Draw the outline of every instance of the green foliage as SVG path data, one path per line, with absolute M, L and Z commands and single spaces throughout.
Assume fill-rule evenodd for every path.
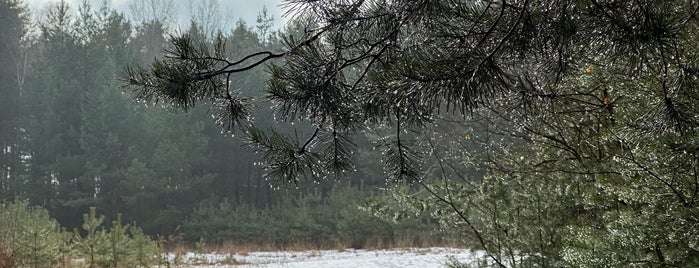
M 39 25 L 37 39 L 23 44 L 28 20 L 19 1 L 0 1 L 1 63 L 0 81 L 3 98 L 0 102 L 0 199 L 22 198 L 45 206 L 67 227 L 81 226 L 80 215 L 91 206 L 106 214 L 102 219 L 93 212 L 79 238 L 65 233 L 47 242 L 35 238 L 53 233 L 44 216 L 27 216 L 38 220 L 20 241 L 16 232 L 3 235 L 5 247 L 23 249 L 22 263 L 38 265 L 53 264 L 73 254 L 71 241 L 78 241 L 76 250 L 92 257 L 89 264 L 114 265 L 131 258 L 147 264 L 149 253 L 126 259 L 130 248 L 151 249 L 141 231 L 122 225 L 117 212 L 122 211 L 126 222 L 136 221 L 150 233 L 169 233 L 190 214 L 187 224 L 189 239 L 211 241 L 224 238 L 275 243 L 303 240 L 351 241 L 359 245 L 371 238 L 396 240 L 395 222 L 424 226 L 433 218 L 469 246 L 484 249 L 488 255 L 485 264 L 507 266 L 608 266 L 653 265 L 696 266 L 698 253 L 697 212 L 698 99 L 697 4 L 691 1 L 384 1 L 289 1 L 298 15 L 280 41 L 270 32 L 269 21 L 263 11 L 256 33 L 242 23 L 215 40 L 196 39 L 207 29 L 190 28 L 189 34 L 173 37 L 168 51 L 149 68 L 132 68 L 121 77 L 134 87 L 137 100 L 190 110 L 189 115 L 172 115 L 155 108 L 128 104 L 129 94 L 120 94 L 113 74 L 127 62 L 150 63 L 165 46 L 165 29 L 159 21 L 143 22 L 132 36 L 130 23 L 107 7 L 92 9 L 86 2 L 74 12 L 64 1 L 51 7 Z M 350 205 L 361 197 L 338 190 L 273 197 L 253 162 L 260 162 L 272 183 L 347 177 L 356 162 L 372 164 L 373 168 L 357 167 L 372 183 L 381 168 L 390 183 L 410 182 L 410 187 L 394 187 L 391 199 L 372 198 L 362 208 L 388 220 L 375 220 Z M 242 132 L 249 144 L 262 152 L 261 159 L 235 149 L 241 144 L 221 137 L 218 129 L 207 126 L 208 110 L 223 131 Z M 297 131 L 273 129 L 278 120 L 296 125 Z M 261 99 L 262 79 L 268 79 L 266 97 Z M 18 220 L 0 226 L 16 231 Z M 252 68 L 268 63 L 268 74 Z M 376 144 L 361 144 L 361 134 Z M 224 199 L 200 203 L 211 195 Z M 101 227 L 102 222 L 114 222 L 112 229 Z
M 376 148 L 382 151 L 384 174 L 390 182 L 409 182 L 419 189 L 397 190 L 393 199 L 368 203 L 368 210 L 397 220 L 425 212 L 438 219 L 444 228 L 461 234 L 467 243 L 487 251 L 487 264 L 502 266 L 698 266 L 696 229 L 699 198 L 697 176 L 699 117 L 699 71 L 697 3 L 690 1 L 430 1 L 323 1 L 288 1 L 304 33 L 283 38 L 285 48 L 281 53 L 261 52 L 251 66 L 237 62 L 213 70 L 209 67 L 183 73 L 157 65 L 128 74 L 131 78 L 156 74 L 174 78 L 199 73 L 197 84 L 233 75 L 265 61 L 284 57 L 269 64 L 268 99 L 276 105 L 275 114 L 281 121 L 313 125 L 317 131 L 292 137 L 245 126 L 241 129 L 263 152 L 262 162 L 273 181 L 284 182 L 323 178 L 336 171 L 333 167 L 351 167 L 356 158 L 317 156 L 328 148 L 350 153 L 354 143 L 322 138 L 321 133 L 379 133 Z M 161 101 L 180 103 L 204 94 L 196 86 L 131 83 L 140 92 Z M 182 64 L 202 56 L 174 53 L 172 65 Z M 181 89 L 182 97 L 151 91 L 151 86 Z M 187 52 L 188 42 L 175 42 L 175 46 Z
M 388 246 L 406 242 L 400 239 L 413 239 L 410 244 L 431 236 L 432 241 L 423 242 L 437 242 L 441 234 L 433 230 L 429 222 L 409 221 L 399 224 L 384 221 L 360 210 L 356 204 L 369 194 L 350 187 L 337 187 L 325 197 L 318 193 L 293 195 L 287 194 L 276 204 L 266 209 L 258 209 L 242 204 L 236 204 L 226 199 L 218 201 L 214 199 L 203 203 L 189 216 L 184 228 L 188 240 L 200 239 L 213 244 L 229 241 L 240 243 L 272 244 L 279 246 L 299 244 L 308 244 L 322 247 L 347 246 L 357 248 L 376 246 Z
M 84 236 L 80 234 L 78 230 L 74 230 L 76 248 L 81 255 L 86 256 L 86 263 L 91 267 L 95 267 L 103 262 L 100 258 L 106 254 L 103 245 L 103 241 L 106 240 L 106 234 L 99 229 L 104 220 L 104 216 L 97 216 L 94 207 L 91 207 L 89 213 L 83 215 L 83 223 L 82 227 L 85 234 Z
M 130 255 L 126 259 L 130 267 L 148 267 L 159 263 L 159 258 L 163 252 L 158 246 L 156 242 L 151 239 L 148 235 L 144 233 L 142 229 L 137 226 L 129 226 L 129 231 L 131 243 L 130 248 Z
M 198 203 L 212 195 L 220 196 L 261 207 L 278 199 L 260 178 L 260 168 L 252 165 L 258 160 L 251 153 L 240 147 L 241 142 L 222 136 L 220 130 L 208 123 L 213 120 L 206 112 L 213 111 L 220 117 L 229 112 L 230 102 L 224 92 L 217 92 L 218 104 L 196 106 L 189 114 L 175 113 L 148 104 L 131 102 L 133 95 L 119 87 L 117 73 L 129 63 L 151 64 L 171 39 L 167 28 L 160 20 L 132 22 L 108 6 L 86 2 L 75 5 L 65 1 L 48 3 L 35 20 L 28 14 L 25 1 L 3 0 L 0 4 L 0 60 L 0 90 L 3 97 L 0 101 L 0 201 L 20 199 L 45 207 L 61 225 L 71 230 L 77 228 L 82 231 L 82 214 L 93 206 L 104 216 L 103 225 L 109 225 L 122 213 L 123 222 L 135 222 L 149 235 L 172 233 Z M 270 26 L 268 15 L 261 14 L 260 33 L 242 23 L 220 37 L 226 44 L 227 57 L 263 48 L 274 49 L 278 46 L 277 34 Z M 231 77 L 230 92 L 240 91 L 250 103 L 259 101 L 267 74 L 260 70 Z M 210 39 L 189 43 L 201 45 L 200 49 L 221 50 Z M 268 116 L 267 124 L 272 125 L 273 121 L 266 108 L 248 112 Z M 217 121 L 225 126 L 230 118 Z M 190 29 L 194 34 L 202 29 Z
M 95 208 L 91 208 L 89 213 L 84 214 L 83 228 L 84 236 L 75 229 L 75 246 L 78 252 L 79 256 L 84 256 L 86 260 L 85 263 L 90 267 L 147 267 L 156 264 L 160 251 L 154 242 L 137 227 L 122 224 L 120 220 L 120 216 L 114 221 L 108 229 L 102 226 L 104 216 L 96 216 Z
M 137 227 L 122 224 L 118 220 L 113 222 L 110 228 L 103 228 L 102 223 L 105 217 L 97 215 L 94 208 L 83 216 L 83 234 L 76 230 L 72 233 L 64 231 L 54 219 L 50 218 L 47 211 L 39 207 L 30 206 L 25 202 L 18 201 L 13 203 L 2 203 L 0 210 L 0 244 L 4 246 L 2 255 L 10 258 L 17 267 L 54 267 L 58 265 L 65 267 L 71 267 L 73 260 L 79 258 L 84 258 L 86 267 L 150 267 L 156 264 L 160 251 L 154 242 Z M 9 259 L 4 257 L 0 263 Z
M 13 257 L 15 264 L 21 267 L 48 267 L 65 260 L 65 252 L 69 252 L 71 247 L 64 242 L 70 239 L 60 227 L 56 221 L 50 218 L 47 211 L 41 208 L 29 206 L 26 202 L 4 203 L 0 204 L 0 239 L 0 244 L 3 244 Z

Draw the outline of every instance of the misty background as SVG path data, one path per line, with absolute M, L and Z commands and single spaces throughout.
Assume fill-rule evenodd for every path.
M 304 34 L 302 29 L 280 26 L 281 9 L 278 1 L 179 1 L 149 0 L 113 1 L 104 6 L 102 1 L 33 1 L 7 2 L 0 19 L 0 62 L 7 63 L 0 67 L 0 144 L 0 202 L 24 201 L 27 205 L 41 207 L 66 230 L 86 233 L 84 222 L 102 217 L 105 226 L 118 225 L 119 221 L 140 227 L 147 236 L 173 238 L 175 242 L 232 243 L 277 246 L 304 244 L 310 248 L 335 247 L 384 247 L 395 244 L 418 245 L 441 242 L 440 231 L 435 231 L 433 218 L 423 217 L 397 222 L 381 219 L 359 206 L 368 198 L 376 200 L 389 195 L 380 162 L 380 152 L 372 149 L 370 137 L 360 137 L 357 142 L 367 149 L 356 151 L 358 170 L 342 180 L 319 183 L 311 181 L 285 185 L 272 185 L 261 166 L 255 164 L 261 160 L 241 140 L 221 131 L 210 113 L 217 108 L 202 103 L 185 113 L 167 105 L 133 101 L 136 93 L 124 89 L 123 72 L 128 67 L 146 66 L 166 56 L 165 51 L 172 46 L 172 34 L 185 34 L 205 46 L 214 46 L 212 38 L 219 32 L 226 43 L 227 57 L 238 59 L 259 51 L 281 51 L 283 37 Z M 274 126 L 288 132 L 271 114 L 270 104 L 264 104 L 268 74 L 264 66 L 231 76 L 232 88 L 260 104 L 255 113 L 255 124 L 264 127 Z M 90 210 L 94 218 L 84 218 Z
M 191 18 L 197 15 L 198 8 L 203 5 L 216 7 L 216 11 L 223 20 L 220 21 L 223 30 L 228 30 L 235 26 L 235 22 L 239 20 L 243 20 L 249 25 L 254 25 L 260 11 L 264 8 L 268 10 L 270 17 L 274 19 L 274 28 L 279 28 L 287 22 L 288 18 L 283 16 L 285 11 L 282 6 L 282 0 L 173 0 L 175 17 L 171 26 L 174 29 L 186 29 Z M 105 3 L 110 7 L 119 12 L 123 12 L 133 20 L 129 4 L 134 1 L 124 0 L 89 0 L 88 2 L 93 6 L 98 7 Z M 29 8 L 35 13 L 41 14 L 42 12 L 46 12 L 47 4 L 60 2 L 60 0 L 27 0 L 26 2 Z M 76 7 L 84 1 L 81 0 L 65 0 L 71 6 Z

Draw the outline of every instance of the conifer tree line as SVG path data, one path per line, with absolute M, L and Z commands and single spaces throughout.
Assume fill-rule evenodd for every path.
M 200 105 L 186 113 L 164 107 L 167 103 L 134 102 L 132 93 L 123 89 L 117 79 L 127 66 L 150 63 L 172 47 L 169 43 L 175 27 L 169 19 L 167 5 L 154 7 L 155 12 L 134 13 L 129 18 L 106 6 L 92 6 L 86 1 L 75 7 L 62 1 L 48 5 L 40 12 L 30 13 L 25 2 L 20 0 L 0 0 L 0 198 L 0 202 L 27 202 L 47 209 L 63 228 L 82 230 L 83 214 L 95 207 L 97 215 L 105 215 L 105 226 L 116 220 L 119 213 L 121 222 L 138 225 L 150 236 L 183 234 L 194 242 L 202 238 L 215 242 L 236 239 L 240 242 L 285 242 L 297 239 L 310 240 L 310 228 L 301 229 L 295 236 L 272 238 L 276 234 L 288 233 L 282 225 L 296 222 L 282 217 L 296 217 L 298 226 L 343 213 L 348 217 L 359 212 L 348 203 L 366 194 L 344 195 L 347 200 L 338 200 L 334 208 L 324 198 L 331 191 L 353 187 L 368 189 L 383 183 L 380 176 L 356 176 L 352 182 L 341 187 L 330 184 L 314 187 L 295 185 L 286 191 L 273 189 L 263 177 L 258 158 L 240 142 L 218 128 L 209 114 L 217 105 Z M 281 46 L 272 18 L 263 9 L 255 26 L 239 21 L 227 30 L 217 28 L 205 19 L 214 19 L 203 15 L 193 18 L 185 33 L 208 47 L 216 35 L 225 40 L 227 47 L 235 51 L 233 57 Z M 262 95 L 266 73 L 260 69 L 235 76 L 237 87 L 253 98 Z M 325 240 L 338 239 L 335 222 L 326 222 L 317 228 L 329 228 L 317 236 Z M 293 213 L 300 211 L 278 208 L 301 204 L 328 215 Z M 263 124 L 273 125 L 274 120 L 266 107 L 257 112 Z M 136 5 L 162 4 L 168 1 L 134 1 L 136 9 L 143 11 L 153 8 Z M 279 225 L 276 231 L 254 229 L 255 226 Z M 289 211 L 280 218 L 272 216 L 273 211 Z M 380 225 L 386 224 L 366 217 L 360 219 Z M 384 226 L 382 233 L 393 235 L 391 229 Z M 250 225 L 245 230 L 233 223 Z M 203 6 L 201 12 L 215 8 Z
M 128 68 L 124 78 L 141 100 L 165 103 L 182 110 L 206 103 L 217 103 L 221 109 L 214 113 L 222 128 L 240 135 L 259 153 L 265 176 L 279 184 L 347 177 L 359 162 L 354 153 L 368 146 L 358 141 L 371 136 L 371 147 L 380 152 L 384 177 L 391 184 L 406 184 L 412 186 L 395 190 L 391 199 L 371 199 L 362 206 L 380 216 L 397 219 L 426 213 L 439 220 L 442 228 L 455 232 L 473 247 L 487 251 L 483 265 L 502 267 L 599 267 L 660 266 L 691 267 L 699 264 L 699 207 L 698 138 L 699 124 L 698 19 L 699 3 L 692 1 L 559 0 L 555 1 L 515 0 L 361 0 L 343 1 L 287 0 L 285 4 L 302 31 L 282 36 L 282 50 L 262 50 L 237 58 L 227 58 L 224 46 L 202 47 L 185 34 L 173 39 L 174 49 L 151 65 Z M 230 86 L 237 76 L 264 64 L 269 74 L 265 97 L 279 121 L 313 128 L 294 131 L 266 126 L 252 119 L 254 105 L 242 91 Z

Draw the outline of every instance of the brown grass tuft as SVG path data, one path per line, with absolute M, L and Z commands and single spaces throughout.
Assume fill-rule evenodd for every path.
M 427 235 L 416 235 L 406 234 L 402 236 L 393 239 L 381 238 L 379 237 L 356 241 L 322 241 L 318 242 L 300 241 L 282 244 L 276 243 L 270 241 L 266 243 L 251 243 L 240 241 L 227 241 L 219 243 L 206 243 L 204 250 L 208 252 L 215 252 L 221 254 L 236 254 L 245 256 L 252 252 L 291 251 L 330 250 L 344 251 L 349 248 L 373 250 L 405 248 L 449 247 L 458 247 L 460 244 L 456 241 L 451 241 Z

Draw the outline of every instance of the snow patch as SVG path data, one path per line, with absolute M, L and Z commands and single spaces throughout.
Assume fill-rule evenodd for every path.
M 434 248 L 412 248 L 377 250 L 361 250 L 349 249 L 340 251 L 333 250 L 290 251 L 280 252 L 258 252 L 227 254 L 213 253 L 202 254 L 188 253 L 179 257 L 179 262 L 184 263 L 189 267 L 203 268 L 240 267 L 286 267 L 290 268 L 297 267 L 311 268 L 322 267 L 364 267 L 368 268 L 375 267 L 423 267 L 427 268 L 436 267 L 445 267 L 448 258 L 452 258 L 464 263 L 471 263 L 476 262 L 484 257 L 484 253 L 480 251 L 473 251 L 466 249 L 432 247 Z M 177 257 L 172 253 L 168 257 L 173 260 Z

